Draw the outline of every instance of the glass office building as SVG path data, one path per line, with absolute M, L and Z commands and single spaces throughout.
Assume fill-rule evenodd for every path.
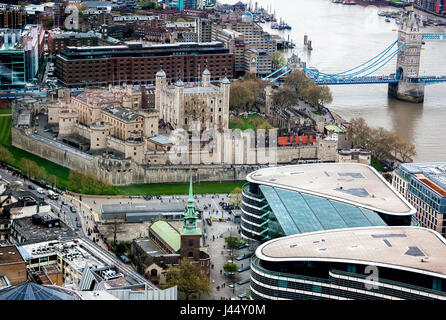
M 25 84 L 25 54 L 23 49 L 14 50 L 13 48 L 8 50 L 0 50 L 0 89 L 12 88 L 19 87 L 23 87 Z
M 305 300 L 446 300 L 446 266 L 443 261 L 446 254 L 446 243 L 444 238 L 438 233 L 429 229 L 411 226 L 403 227 L 374 227 L 352 228 L 299 234 L 268 241 L 257 248 L 255 256 L 251 261 L 250 297 L 255 300 L 280 300 L 284 299 Z
M 377 172 L 371 167 L 366 165 L 353 163 L 328 163 L 286 166 L 267 168 L 256 171 L 247 176 L 248 183 L 243 187 L 242 196 L 241 234 L 243 239 L 261 242 L 280 237 L 311 232 L 346 228 L 384 226 L 399 226 L 418 225 L 413 215 L 417 211 Z

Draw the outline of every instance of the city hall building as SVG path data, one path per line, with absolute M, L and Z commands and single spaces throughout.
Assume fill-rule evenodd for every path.
M 294 235 L 268 241 L 257 248 L 255 256 L 251 261 L 250 297 L 255 300 L 282 300 L 286 299 L 303 300 L 446 300 L 446 266 L 443 261 L 446 254 L 446 241 L 439 233 L 426 228 L 410 226 L 395 227 L 387 226 L 352 228 L 322 231 Z
M 360 227 L 387 226 L 401 226 L 418 225 L 414 215 L 417 210 L 406 200 L 373 168 L 367 165 L 356 163 L 321 163 L 315 164 L 295 165 L 265 168 L 251 173 L 246 177 L 249 183 L 243 187 L 242 198 L 241 234 L 244 239 L 261 242 L 284 236 L 327 230 Z

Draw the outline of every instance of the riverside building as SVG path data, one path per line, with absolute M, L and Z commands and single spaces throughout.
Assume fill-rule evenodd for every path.
M 393 171 L 392 185 L 417 209 L 417 217 L 421 226 L 432 229 L 446 236 L 446 162 L 440 163 L 405 163 L 400 165 L 398 169 Z

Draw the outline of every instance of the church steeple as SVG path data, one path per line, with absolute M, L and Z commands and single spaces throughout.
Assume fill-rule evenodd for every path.
M 185 207 L 184 220 L 184 225 L 181 232 L 183 234 L 201 234 L 201 230 L 198 226 L 198 217 L 195 211 L 195 204 L 193 195 L 192 176 L 192 171 L 190 174 L 190 178 L 189 195 L 186 208 Z

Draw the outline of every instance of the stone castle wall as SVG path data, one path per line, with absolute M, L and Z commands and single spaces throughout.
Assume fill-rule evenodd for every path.
M 132 160 L 123 160 L 104 158 L 97 156 L 84 156 L 48 144 L 36 140 L 16 128 L 12 128 L 12 142 L 15 147 L 19 148 L 68 168 L 84 172 L 91 171 L 99 178 L 105 179 L 114 185 L 124 185 L 154 183 L 187 183 L 191 167 L 193 169 L 194 181 L 201 182 L 245 181 L 247 174 L 264 167 L 269 164 L 204 164 L 196 165 L 166 164 L 165 160 L 168 156 L 167 152 L 156 152 L 159 157 L 157 163 L 153 162 L 149 165 L 141 165 Z M 318 144 L 296 147 L 281 147 L 277 149 L 277 163 L 288 163 L 294 159 L 319 159 L 323 161 L 336 161 L 336 147 L 332 141 L 321 140 Z

